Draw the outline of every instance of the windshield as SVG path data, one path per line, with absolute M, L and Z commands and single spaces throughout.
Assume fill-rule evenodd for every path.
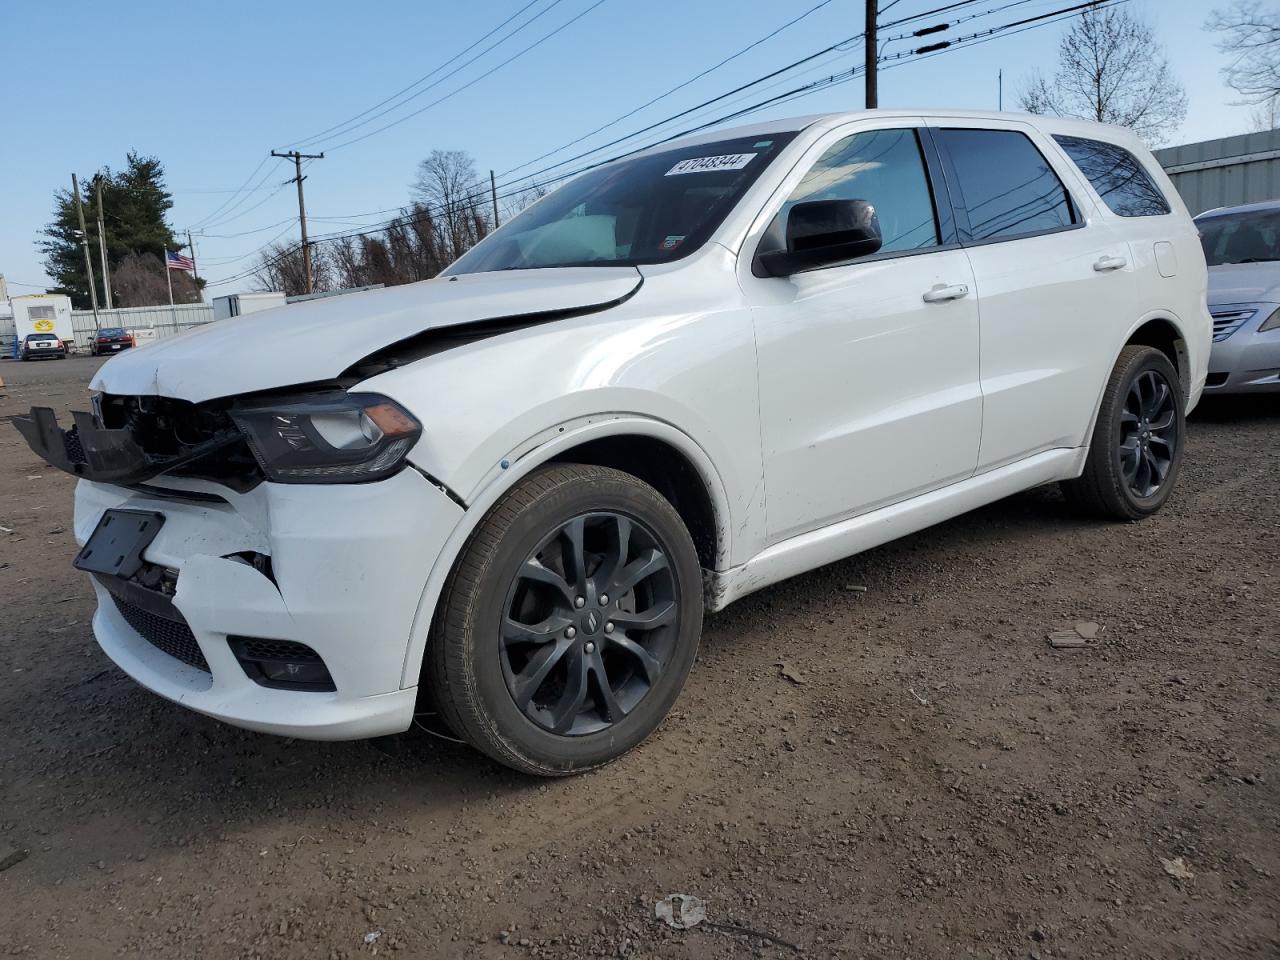
M 1206 260 L 1209 266 L 1225 264 L 1267 262 L 1280 260 L 1280 210 L 1260 210 L 1233 214 L 1217 215 L 1197 221 Z
M 103 337 L 115 337 L 123 335 L 125 332 L 123 328 L 101 328 L 99 331 L 98 336 Z
M 585 174 L 535 204 L 474 247 L 445 272 L 449 275 L 505 270 L 579 266 L 621 266 L 672 261 L 687 255 L 702 245 L 758 176 L 796 134 L 789 132 L 699 144 L 614 163 Z

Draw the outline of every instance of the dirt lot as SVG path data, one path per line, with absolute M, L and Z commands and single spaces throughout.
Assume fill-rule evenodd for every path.
M 5 422 L 0 432 L 0 863 L 12 847 L 30 854 L 0 873 L 0 953 L 38 957 L 526 957 L 1232 957 L 1280 955 L 1280 728 L 1276 700 L 1280 611 L 1280 398 L 1207 406 L 1194 418 L 1180 490 L 1157 518 L 1131 527 L 1073 520 L 1052 488 L 1032 492 L 753 596 L 709 620 L 700 661 L 674 715 L 648 744 L 610 768 L 570 781 L 530 781 L 422 732 L 368 743 L 316 744 L 245 733 L 187 712 L 136 687 L 99 652 L 89 632 L 90 588 L 69 566 L 72 480 L 38 461 Z M 36 403 L 81 404 L 93 360 L 36 364 L 0 363 L 11 396 L 0 402 L 0 422 Z M 685 932 L 655 921 L 653 901 L 675 891 L 705 899 L 709 922 Z M 1050 649 L 1047 633 L 1080 620 L 1100 624 L 1097 643 L 1079 652 Z M 781 677 L 778 661 L 789 663 L 802 683 Z

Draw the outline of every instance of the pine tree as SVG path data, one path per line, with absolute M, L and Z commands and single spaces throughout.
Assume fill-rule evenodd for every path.
M 177 250 L 180 245 L 166 219 L 173 202 L 165 186 L 161 161 L 130 152 L 125 169 L 115 174 L 107 167 L 94 176 L 80 179 L 87 234 L 100 301 L 102 280 L 97 227 L 96 186 L 100 179 L 104 202 L 104 222 L 108 260 L 114 274 L 126 258 L 143 256 L 146 262 L 162 262 L 164 249 Z M 76 308 L 88 309 L 90 300 L 74 198 L 70 189 L 61 189 L 54 195 L 54 218 L 37 244 L 45 258 L 46 271 L 57 283 L 56 291 L 70 295 Z M 199 299 L 187 273 L 173 275 L 175 300 L 188 301 Z M 118 305 L 131 305 L 128 297 L 117 297 Z M 155 261 L 144 255 L 153 253 Z

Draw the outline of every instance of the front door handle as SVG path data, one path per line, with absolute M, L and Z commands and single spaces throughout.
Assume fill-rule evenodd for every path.
M 1124 268 L 1127 264 L 1127 260 L 1123 257 L 1115 256 L 1103 256 L 1093 264 L 1093 269 L 1098 272 L 1107 272 Z
M 969 289 L 966 284 L 954 284 L 950 285 L 936 284 L 922 295 L 925 303 L 935 303 L 958 299 L 967 296 Z

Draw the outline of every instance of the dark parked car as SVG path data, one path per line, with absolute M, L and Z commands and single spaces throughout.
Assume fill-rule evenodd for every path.
M 22 361 L 45 358 L 65 358 L 67 354 L 66 344 L 51 333 L 33 333 L 27 335 L 21 345 L 19 357 Z
M 118 352 L 135 346 L 134 337 L 123 328 L 101 328 L 89 343 L 90 353 L 95 356 L 105 354 Z

